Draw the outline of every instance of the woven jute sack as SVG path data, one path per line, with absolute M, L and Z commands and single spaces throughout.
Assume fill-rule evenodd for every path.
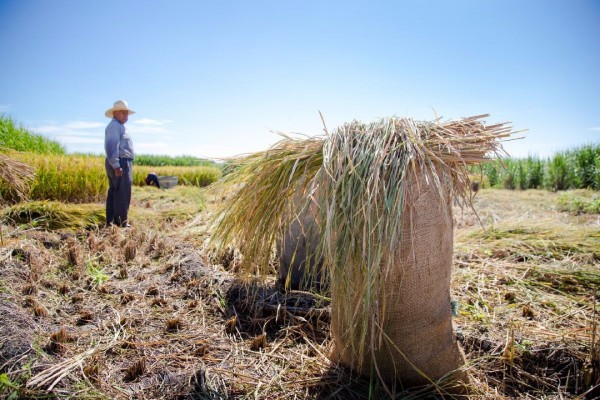
M 276 244 L 279 257 L 278 282 L 285 288 L 307 290 L 313 289 L 319 291 L 323 290 L 327 285 L 327 276 L 323 268 L 323 260 L 318 252 L 319 238 L 316 204 L 309 199 L 309 195 L 306 190 L 297 193 L 293 198 L 290 209 L 291 221 L 283 230 L 281 237 Z
M 390 384 L 406 388 L 438 382 L 442 378 L 448 378 L 446 382 L 458 383 L 461 388 L 453 391 L 462 392 L 469 378 L 462 368 L 465 362 L 464 355 L 455 338 L 451 320 L 450 287 L 453 251 L 453 225 L 449 177 L 440 173 L 439 167 L 428 175 L 414 170 L 407 179 L 405 203 L 402 215 L 402 231 L 396 254 L 396 262 L 383 278 L 380 286 L 381 294 L 386 299 L 374 311 L 383 323 L 381 333 L 375 325 L 363 343 L 364 356 L 361 361 L 357 359 L 360 343 L 350 343 L 346 333 L 353 328 L 353 321 L 344 319 L 344 308 L 356 306 L 361 299 L 335 298 L 336 289 L 332 288 L 332 314 L 331 329 L 334 346 L 332 359 L 366 376 L 375 376 Z M 441 184 L 434 184 L 432 174 L 438 174 Z

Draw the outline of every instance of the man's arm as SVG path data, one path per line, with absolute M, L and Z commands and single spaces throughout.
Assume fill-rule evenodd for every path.
M 121 133 L 119 124 L 112 123 L 107 126 L 105 133 L 105 148 L 106 156 L 110 164 L 113 168 L 118 177 L 122 171 L 120 167 L 119 158 L 119 148 Z

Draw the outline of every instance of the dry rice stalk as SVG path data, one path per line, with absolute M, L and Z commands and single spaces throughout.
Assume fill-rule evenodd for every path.
M 64 328 L 51 334 L 49 338 L 49 342 L 46 347 L 47 351 L 51 353 L 58 354 L 64 354 L 66 350 L 65 342 L 66 343 L 72 339 L 65 328 Z
M 49 313 L 48 312 L 44 306 L 38 303 L 33 306 L 33 311 L 35 316 L 38 317 L 48 317 Z
M 79 366 L 80 367 L 85 359 L 96 352 L 97 348 L 93 348 L 54 365 L 36 375 L 29 380 L 26 385 L 29 388 L 39 387 L 37 388 L 45 387 L 49 391 L 73 370 Z
M 38 288 L 35 282 L 32 281 L 31 283 L 27 285 L 23 288 L 22 293 L 24 295 L 37 295 L 38 293 Z
M 490 115 L 486 114 L 455 121 L 445 122 L 418 122 L 411 119 L 389 118 L 367 125 L 355 121 L 341 127 L 326 137 L 299 139 L 286 136 L 267 151 L 254 154 L 234 161 L 240 167 L 226 178 L 227 182 L 239 185 L 240 189 L 224 203 L 215 219 L 217 222 L 212 241 L 224 252 L 227 246 L 232 243 L 243 249 L 242 267 L 247 272 L 255 272 L 254 267 L 265 273 L 273 245 L 282 228 L 290 223 L 285 219 L 294 194 L 315 184 L 314 180 L 318 173 L 320 182 L 330 177 L 331 190 L 346 190 L 350 196 L 344 200 L 344 204 L 357 199 L 349 190 L 358 186 L 366 191 L 367 200 L 374 200 L 379 193 L 372 190 L 385 190 L 386 199 L 390 200 L 401 191 L 393 187 L 386 187 L 386 183 L 401 182 L 407 165 L 419 165 L 427 171 L 431 169 L 433 161 L 452 165 L 452 177 L 457 184 L 455 189 L 459 198 L 467 199 L 470 184 L 466 169 L 467 165 L 488 160 L 490 155 L 500 156 L 503 152 L 500 140 L 511 135 L 511 129 L 504 123 L 487 127 L 479 120 Z M 361 173 L 368 177 L 372 172 L 377 175 L 361 181 Z M 437 180 L 435 174 L 429 174 L 432 180 Z M 334 178 L 336 170 L 339 176 Z
M 32 167 L 26 164 L 16 160 L 4 154 L 0 153 L 0 181 L 7 185 L 9 193 L 12 191 L 16 199 L 26 199 L 29 186 L 35 177 L 35 169 Z M 0 230 L 0 243 L 3 247 L 4 243 L 1 227 Z
M 89 311 L 82 311 L 75 323 L 78 327 L 79 326 L 85 325 L 93 321 L 93 314 Z
M 59 363 L 52 365 L 29 379 L 26 384 L 26 388 L 46 388 L 47 391 L 51 391 L 61 380 L 67 376 L 76 368 L 82 369 L 83 363 L 87 358 L 99 351 L 105 351 L 111 348 L 118 340 L 118 335 L 115 335 L 110 342 L 103 345 L 91 348 Z M 59 336 L 64 339 L 69 340 L 68 333 L 66 338 L 60 332 Z
M 180 330 L 182 328 L 183 324 L 181 320 L 179 319 L 171 319 L 167 320 L 165 325 L 166 327 L 166 331 L 169 332 L 176 332 Z
M 143 375 L 146 369 L 146 362 L 145 358 L 141 358 L 141 359 L 137 361 L 125 370 L 125 375 L 124 379 L 127 383 L 133 381 L 140 376 Z
M 296 192 L 309 186 L 316 173 L 322 166 L 322 150 L 324 138 L 310 138 L 302 140 L 286 137 L 264 153 L 257 153 L 236 161 L 240 165 L 238 170 L 229 176 L 228 182 L 241 185 L 240 190 L 227 200 L 217 217 L 221 217 L 213 235 L 216 244 L 220 245 L 218 253 L 223 253 L 230 243 L 235 247 L 243 248 L 242 270 L 253 272 L 251 267 L 257 267 L 259 272 L 266 273 L 273 245 L 284 223 L 283 216 L 288 210 L 290 200 Z
M 504 152 L 500 142 L 515 132 L 505 123 L 487 126 L 480 119 L 490 116 L 486 114 L 447 122 L 439 121 L 425 122 L 390 117 L 367 125 L 356 121 L 344 125 L 325 137 L 300 140 L 286 137 L 266 152 L 258 153 L 241 160 L 239 168 L 227 180 L 238 185 L 240 190 L 222 205 L 212 239 L 222 249 L 231 244 L 240 248 L 243 258 L 241 268 L 248 273 L 267 273 L 274 244 L 278 236 L 302 210 L 291 210 L 294 195 L 303 190 L 310 195 L 300 209 L 305 210 L 311 202 L 317 202 L 319 209 L 320 251 L 333 282 L 344 282 L 349 277 L 364 284 L 358 293 L 363 302 L 345 310 L 350 314 L 343 317 L 346 321 L 356 321 L 349 342 L 364 344 L 371 327 L 383 326 L 386 322 L 378 310 L 385 309 L 385 298 L 381 292 L 385 278 L 397 263 L 395 257 L 402 230 L 401 222 L 409 174 L 421 174 L 439 192 L 441 199 L 448 198 L 441 181 L 453 181 L 452 196 L 470 205 L 470 182 L 467 171 L 467 165 L 486 161 L 491 156 L 500 156 Z M 356 294 L 343 292 L 357 289 L 356 285 L 335 284 L 336 298 L 355 298 Z M 442 176 L 438 175 L 436 166 L 445 166 Z M 358 360 L 362 359 L 364 346 L 359 346 Z
M 131 241 L 128 241 L 126 245 L 125 244 L 124 254 L 124 258 L 126 263 L 127 263 L 135 259 L 137 251 L 136 245 Z
M 77 241 L 72 240 L 67 243 L 66 256 L 67 262 L 69 266 L 76 266 L 80 265 L 81 251 L 80 247 Z
M 29 185 L 35 177 L 35 169 L 32 167 L 26 164 L 16 160 L 4 154 L 0 153 L 0 181 L 2 181 L 8 186 L 9 190 L 12 190 L 18 199 L 25 199 L 28 191 Z
M 254 351 L 258 351 L 266 346 L 266 333 L 263 332 L 263 333 L 253 338 L 250 344 L 250 349 Z
M 226 321 L 225 328 L 226 333 L 231 334 L 235 333 L 237 325 L 238 325 L 238 317 L 235 315 Z
M 94 383 L 98 384 L 99 374 L 99 369 L 100 369 L 99 365 L 97 361 L 95 361 L 83 368 L 83 371 L 84 375 Z

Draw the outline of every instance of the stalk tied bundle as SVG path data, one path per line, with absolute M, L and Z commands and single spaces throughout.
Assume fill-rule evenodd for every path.
M 28 165 L 20 162 L 4 154 L 0 154 L 0 186 L 4 186 L 5 195 L 17 199 L 26 199 L 30 183 L 32 182 L 35 177 L 35 170 Z M 0 245 L 4 245 L 2 230 L 0 226 Z
M 269 265 L 275 241 L 288 221 L 291 201 L 295 194 L 308 188 L 322 164 L 323 138 L 294 139 L 284 135 L 284 139 L 267 151 L 254 154 L 233 162 L 239 168 L 225 178 L 226 183 L 240 187 L 236 193 L 223 204 L 215 219 L 217 223 L 213 233 L 213 241 L 222 250 L 231 244 L 243 250 L 242 270 L 246 272 L 262 275 L 270 272 Z
M 7 155 L 0 153 L 0 181 L 6 187 L 8 192 L 12 191 L 13 196 L 17 199 L 24 199 L 26 198 L 30 183 L 32 182 L 35 177 L 35 172 L 34 168 Z
M 357 347 L 350 352 L 356 356 L 356 364 L 361 366 L 365 349 L 379 349 L 385 339 L 384 329 L 390 294 L 385 292 L 385 283 L 397 268 L 398 247 L 402 240 L 402 219 L 411 174 L 423 175 L 426 182 L 437 190 L 441 199 L 454 198 L 469 202 L 470 184 L 466 165 L 485 161 L 489 154 L 499 155 L 502 149 L 498 139 L 508 136 L 511 130 L 503 124 L 487 127 L 478 120 L 488 115 L 482 115 L 452 122 L 418 122 L 411 119 L 388 118 L 367 125 L 355 122 L 344 125 L 328 137 L 323 149 L 323 166 L 315 180 L 319 188 L 320 221 L 325 221 L 321 226 L 324 260 L 331 276 L 332 298 L 359 300 L 351 302 L 355 307 L 334 307 L 346 315 L 334 316 L 353 328 L 344 333 L 348 343 Z
M 341 333 L 352 348 L 349 352 L 356 360 L 353 365 L 361 365 L 364 357 L 383 346 L 387 335 L 385 331 L 387 309 L 397 305 L 390 304 L 385 282 L 398 270 L 398 248 L 403 238 L 402 218 L 411 184 L 432 186 L 444 201 L 456 198 L 470 204 L 470 183 L 467 171 L 468 164 L 480 163 L 503 153 L 501 141 L 515 132 L 505 123 L 487 126 L 480 120 L 488 114 L 447 122 L 435 121 L 423 122 L 405 118 L 387 118 L 367 125 L 356 121 L 343 125 L 325 137 L 300 140 L 286 137 L 266 152 L 254 154 L 242 160 L 240 168 L 228 180 L 242 185 L 236 194 L 223 205 L 213 237 L 221 245 L 237 244 L 244 256 L 243 267 L 252 272 L 266 273 L 275 241 L 297 216 L 316 203 L 318 211 L 315 216 L 320 237 L 319 252 L 323 254 L 324 265 L 331 279 L 332 325 L 337 317 L 346 331 Z M 293 197 L 300 192 L 307 194 L 299 208 Z M 337 298 L 348 304 L 343 307 L 333 307 Z M 308 273 L 316 272 L 308 267 Z

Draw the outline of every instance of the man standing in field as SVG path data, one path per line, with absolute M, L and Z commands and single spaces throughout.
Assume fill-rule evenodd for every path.
M 133 110 L 129 109 L 126 101 L 122 100 L 117 100 L 112 107 L 105 112 L 105 117 L 112 118 L 105 130 L 105 150 L 106 156 L 105 165 L 106 171 L 109 181 L 109 187 L 106 202 L 106 220 L 107 226 L 114 224 L 121 227 L 128 227 L 128 211 L 130 204 L 133 179 L 132 164 L 134 156 L 133 144 L 125 125 L 128 120 L 129 115 L 135 113 Z

